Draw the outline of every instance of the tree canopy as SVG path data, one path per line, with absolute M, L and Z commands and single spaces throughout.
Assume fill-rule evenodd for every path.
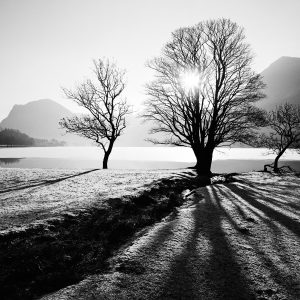
M 229 145 L 235 142 L 245 142 L 253 137 L 254 121 L 257 109 L 252 105 L 264 96 L 262 92 L 264 85 L 260 76 L 251 70 L 251 64 L 253 59 L 249 45 L 245 42 L 245 37 L 243 29 L 233 22 L 227 19 L 219 19 L 199 23 L 196 26 L 181 28 L 172 33 L 172 38 L 163 48 L 162 55 L 149 62 L 149 66 L 155 73 L 155 79 L 147 85 L 147 93 L 150 97 L 146 103 L 145 118 L 154 122 L 155 126 L 151 129 L 151 133 L 164 133 L 165 139 L 151 139 L 156 143 L 192 147 L 197 160 L 196 168 L 202 173 L 206 174 L 210 173 L 213 151 L 218 145 Z
M 94 60 L 94 73 L 96 81 L 89 79 L 75 88 L 75 90 L 63 89 L 66 96 L 74 101 L 80 106 L 84 108 L 87 113 L 81 116 L 76 116 L 69 118 L 64 118 L 60 121 L 60 125 L 68 131 L 77 134 L 93 141 L 104 150 L 103 168 L 106 169 L 109 156 L 116 140 L 123 132 L 126 127 L 126 115 L 130 113 L 126 99 L 122 98 L 121 95 L 125 87 L 124 76 L 124 71 L 117 68 L 115 64 L 106 59 Z
M 279 160 L 284 153 L 287 149 L 291 149 L 300 151 L 300 106 L 295 105 L 287 103 L 275 107 L 275 109 L 269 112 L 265 111 L 263 116 L 264 118 L 264 127 L 268 129 L 268 133 L 263 133 L 259 134 L 257 141 L 255 144 L 256 146 L 265 147 L 269 149 L 276 154 L 275 160 L 272 165 L 267 165 L 264 167 L 269 166 L 273 168 L 275 172 L 279 172 L 279 168 L 278 164 Z
M 5 128 L 7 129 L 0 130 L 0 145 L 7 146 L 32 146 L 35 144 L 35 140 L 27 135 L 23 133 L 18 130 L 13 129 L 9 129 Z

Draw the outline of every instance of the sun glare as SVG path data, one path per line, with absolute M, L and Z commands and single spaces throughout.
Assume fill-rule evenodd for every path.
M 190 70 L 188 71 L 184 71 L 180 76 L 180 82 L 184 89 L 187 90 L 191 90 L 199 86 L 200 82 L 200 77 L 198 71 L 194 70 Z

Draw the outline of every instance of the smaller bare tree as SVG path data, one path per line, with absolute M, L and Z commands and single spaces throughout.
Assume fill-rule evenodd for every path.
M 267 170 L 267 167 L 271 167 L 274 171 L 274 172 L 278 173 L 282 167 L 280 169 L 278 165 L 279 160 L 284 153 L 288 148 L 299 151 L 300 147 L 300 106 L 298 106 L 287 103 L 276 107 L 273 111 L 265 112 L 264 117 L 264 125 L 268 128 L 269 132 L 265 133 L 259 135 L 257 143 L 260 146 L 265 147 L 271 150 L 276 156 L 274 162 L 270 165 L 265 165 L 263 170 Z
M 63 88 L 63 91 L 67 98 L 74 100 L 80 106 L 86 109 L 88 114 L 81 116 L 76 116 L 69 118 L 64 118 L 60 121 L 60 125 L 68 132 L 77 134 L 93 141 L 104 150 L 103 169 L 107 169 L 108 160 L 116 140 L 123 132 L 126 126 L 126 115 L 130 113 L 129 106 L 124 98 L 119 97 L 125 88 L 124 78 L 124 71 L 117 68 L 115 64 L 106 59 L 94 60 L 94 74 L 96 75 L 97 83 L 95 83 L 90 79 L 78 86 L 73 90 Z

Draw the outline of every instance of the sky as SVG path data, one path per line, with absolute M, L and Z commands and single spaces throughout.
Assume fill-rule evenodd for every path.
M 194 25 L 201 21 L 224 17 L 236 22 L 245 29 L 246 39 L 250 44 L 255 55 L 253 66 L 255 71 L 261 72 L 273 62 L 282 56 L 300 57 L 300 0 L 294 0 L 169 0 L 0 0 L 0 39 L 1 43 L 0 68 L 0 120 L 6 117 L 14 104 L 23 104 L 40 99 L 52 99 L 76 112 L 78 108 L 63 95 L 61 87 L 72 88 L 76 84 L 92 76 L 92 60 L 105 57 L 112 59 L 122 68 L 127 69 L 127 86 L 125 91 L 128 102 L 134 106 L 134 111 L 140 111 L 145 98 L 144 86 L 152 77 L 151 71 L 147 69 L 146 62 L 159 54 L 164 44 L 170 40 L 171 32 L 180 27 Z

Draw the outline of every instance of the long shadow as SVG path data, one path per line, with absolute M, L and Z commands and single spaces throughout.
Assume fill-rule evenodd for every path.
M 246 194 L 242 189 L 235 185 L 228 185 L 227 187 L 234 193 L 239 196 L 241 197 L 251 205 L 256 208 L 262 211 L 263 212 L 273 220 L 277 221 L 290 230 L 299 237 L 300 235 L 300 226 L 299 222 L 296 221 L 266 205 L 255 199 L 261 199 L 261 195 L 262 194 L 250 191 L 249 190 Z
M 264 250 L 266 245 L 263 240 L 256 240 L 257 237 L 251 238 L 247 238 L 247 242 L 254 248 L 259 258 L 263 263 L 265 268 L 267 268 L 270 273 L 273 280 L 275 282 L 280 286 L 284 286 L 288 295 L 293 299 L 298 299 L 299 295 L 295 290 L 293 286 L 297 286 L 297 277 L 291 270 L 291 264 L 293 264 L 293 260 L 290 258 L 289 249 L 288 245 L 281 243 L 281 236 L 283 233 L 278 226 L 273 223 L 273 219 L 272 218 L 268 219 L 260 219 L 259 222 L 263 222 L 261 226 L 266 226 L 271 232 L 267 234 L 268 238 L 272 237 L 273 243 L 268 245 L 269 251 Z M 223 193 L 229 199 L 233 197 L 238 196 L 243 199 L 240 201 L 237 197 L 234 201 L 236 206 L 245 205 L 243 201 L 250 203 L 245 199 L 246 195 L 244 194 L 240 196 L 232 192 L 232 185 L 225 185 L 229 190 Z M 275 259 L 271 257 L 273 254 L 275 250 L 276 255 L 280 257 L 281 264 Z M 263 237 L 260 238 L 264 239 Z
M 263 200 L 266 201 L 274 206 L 289 212 L 294 213 L 295 211 L 300 209 L 300 204 L 290 203 L 288 203 L 289 198 L 288 193 L 288 191 L 284 191 L 284 189 L 277 189 L 276 192 L 280 193 L 284 193 L 284 195 L 285 196 L 281 195 L 282 199 L 278 198 L 278 196 L 274 197 L 267 196 L 270 194 L 270 190 L 263 190 L 259 188 L 254 189 L 250 187 L 246 187 L 247 192 L 259 193 L 262 198 L 263 196 Z M 285 197 L 286 201 L 282 203 L 282 201 Z M 239 186 L 239 188 L 244 188 L 240 186 Z
M 160 299 L 199 299 L 198 289 L 196 275 L 192 270 L 190 261 L 195 259 L 195 263 L 199 259 L 197 251 L 197 241 L 199 233 L 202 228 L 202 220 L 198 216 L 199 208 L 200 204 L 198 202 L 195 209 L 192 214 L 194 221 L 194 228 L 191 233 L 187 236 L 185 236 L 185 247 L 183 251 L 177 256 L 173 260 L 173 262 L 169 271 L 169 276 L 168 280 L 164 284 L 164 285 Z
M 245 208 L 240 207 L 241 202 L 239 198 L 241 198 L 240 196 L 235 194 L 229 189 L 229 191 L 224 190 L 219 187 L 216 187 L 216 188 L 220 194 L 229 199 L 235 198 L 233 202 L 232 200 L 231 202 L 235 207 L 238 213 L 243 220 L 241 221 L 248 222 L 255 222 L 255 220 L 251 220 L 251 215 L 254 215 L 258 220 L 262 219 L 262 217 L 253 206 L 247 202 L 246 209 L 249 211 L 247 215 L 245 212 Z M 236 224 L 231 217 L 228 214 L 228 221 L 232 220 L 232 225 Z M 241 187 L 241 190 L 243 190 L 248 193 L 249 189 Z M 224 187 L 228 188 L 227 184 L 222 187 Z M 237 225 L 236 225 L 236 229 L 238 229 Z M 223 212 L 226 213 L 226 211 Z
M 243 220 L 245 224 L 249 225 L 249 220 L 247 216 L 243 210 L 242 205 L 246 206 L 245 205 L 245 203 L 243 203 L 238 195 L 232 193 L 231 188 L 226 191 L 222 189 L 219 188 L 219 192 L 225 197 L 228 199 L 232 199 L 234 196 L 234 201 L 231 201 L 235 207 L 236 211 L 240 216 Z M 252 209 L 250 204 L 247 208 L 249 211 L 251 215 L 255 215 L 259 223 L 263 222 L 266 226 L 270 228 L 274 233 L 276 236 L 279 232 L 279 228 L 271 221 L 273 220 L 264 219 L 256 212 L 255 212 L 253 208 Z M 234 220 L 234 218 L 228 213 L 226 211 L 223 207 L 224 212 L 228 217 L 228 219 L 234 227 L 238 230 L 239 230 L 239 228 Z M 251 243 L 250 239 L 245 236 L 245 237 L 249 243 Z M 226 187 L 228 188 L 227 184 Z
M 139 247 L 138 250 L 139 253 L 146 252 L 146 253 L 150 253 L 150 255 L 155 256 L 163 247 L 165 242 L 171 237 L 172 237 L 174 227 L 176 226 L 174 219 L 173 218 L 167 222 L 160 227 L 153 235 L 153 238 L 151 235 L 151 241 L 148 243 Z M 128 261 L 127 260 L 126 254 L 125 252 L 125 256 L 122 256 L 117 260 L 118 264 L 116 270 L 122 272 L 127 273 L 131 273 L 132 269 L 131 264 L 132 266 L 132 260 Z M 134 260 L 140 259 L 139 254 Z
M 196 171 L 186 171 L 183 173 L 177 173 L 175 174 L 179 177 L 190 179 L 193 178 L 197 175 Z
M 235 179 L 235 182 L 239 182 L 240 183 L 245 184 L 256 189 L 258 184 L 252 183 L 251 183 L 248 181 L 241 179 Z M 292 184 L 293 185 L 297 187 L 299 186 L 295 183 L 291 183 L 283 184 L 281 183 L 279 187 L 275 187 L 277 188 L 284 189 L 290 189 Z M 268 187 L 270 187 L 270 183 L 259 182 L 259 187 L 262 191 L 263 190 L 265 186 L 266 187 L 265 191 L 268 191 Z M 273 175 L 276 176 L 281 176 L 279 175 Z
M 194 223 L 194 228 L 190 236 L 186 237 L 186 245 L 183 251 L 175 258 L 170 270 L 170 275 L 164 287 L 163 299 L 242 299 L 253 299 L 253 293 L 249 288 L 246 280 L 241 271 L 241 269 L 236 260 L 234 253 L 222 228 L 221 223 L 223 219 L 227 217 L 217 203 L 218 199 L 210 199 L 215 196 L 210 195 L 210 197 L 206 197 L 205 202 L 199 203 L 193 213 Z M 198 248 L 201 243 L 201 236 L 205 237 L 209 243 L 209 249 L 203 253 L 199 252 Z M 205 254 L 205 258 L 199 255 Z
M 215 284 L 220 299 L 253 299 L 253 293 L 249 288 L 246 279 L 242 274 L 241 269 L 236 260 L 234 252 L 228 241 L 225 232 L 223 231 L 221 223 L 224 218 L 228 219 L 229 217 L 221 207 L 219 198 L 216 194 L 211 197 L 208 197 L 206 203 L 207 208 L 211 211 L 211 216 L 210 220 L 212 230 L 207 230 L 207 233 L 213 247 L 213 252 L 211 256 L 209 270 L 213 270 L 209 274 L 208 279 Z M 213 203 L 213 198 L 217 204 L 218 202 L 218 209 L 215 203 Z
M 63 177 L 60 177 L 55 179 L 45 180 L 41 182 L 35 184 L 27 185 L 15 188 L 11 188 L 2 190 L 0 190 L 0 194 L 6 193 L 9 192 L 21 190 L 34 187 L 44 186 L 54 184 L 61 181 L 71 178 L 72 178 L 86 174 L 99 170 L 101 169 L 96 168 L 98 169 L 94 169 L 79 173 Z
M 265 200 L 272 203 L 273 205 L 277 206 L 286 210 L 288 210 L 287 206 L 294 210 L 300 209 L 300 204 L 290 203 L 286 202 L 278 201 L 278 198 L 273 198 L 264 194 L 269 194 L 271 190 L 266 188 L 266 189 L 259 187 L 253 187 L 255 186 L 244 182 L 245 183 L 240 183 L 239 187 L 242 191 L 242 189 L 248 192 L 251 191 L 258 193 L 259 192 L 263 193 L 264 200 Z M 288 198 L 289 191 L 286 190 L 286 188 L 277 188 L 276 191 L 283 193 L 285 198 Z
M 221 206 L 219 195 L 218 197 L 217 190 L 219 194 L 225 196 L 223 197 L 228 197 L 224 191 L 218 187 L 216 185 L 216 187 L 212 189 L 212 194 L 214 197 L 219 208 L 222 212 L 223 215 L 226 216 L 227 219 L 237 232 L 240 232 L 241 228 L 240 224 L 238 224 L 237 220 L 236 220 L 226 211 L 222 205 Z M 236 208 L 240 215 L 245 221 L 246 219 L 246 215 L 245 213 L 241 208 L 236 206 Z M 234 204 L 235 206 L 235 203 Z

